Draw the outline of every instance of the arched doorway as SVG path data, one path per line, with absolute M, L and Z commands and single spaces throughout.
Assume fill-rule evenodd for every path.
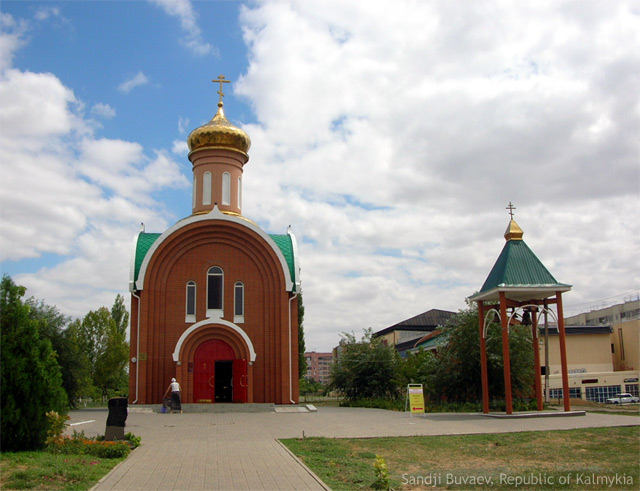
M 247 389 L 248 385 L 247 372 L 247 360 L 237 357 L 232 347 L 224 341 L 219 339 L 208 339 L 199 344 L 194 354 L 193 398 L 195 403 L 222 402 L 247 402 Z

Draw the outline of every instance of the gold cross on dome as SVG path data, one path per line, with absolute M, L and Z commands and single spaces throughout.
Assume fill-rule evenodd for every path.
M 511 219 L 513 219 L 513 210 L 517 209 L 516 208 L 510 201 L 509 204 L 506 208 L 509 212 Z
M 215 83 L 219 83 L 220 85 L 219 91 L 216 92 L 220 95 L 219 99 L 219 103 L 222 103 L 224 94 L 223 91 L 223 84 L 226 83 L 230 83 L 230 80 L 227 80 L 224 75 L 219 75 L 218 79 L 213 79 L 212 82 Z

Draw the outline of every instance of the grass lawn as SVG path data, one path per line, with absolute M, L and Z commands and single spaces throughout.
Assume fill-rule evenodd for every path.
M 368 488 L 376 479 L 373 465 L 377 454 L 382 456 L 388 465 L 392 489 L 441 489 L 446 488 L 469 489 L 603 489 L 607 488 L 638 489 L 640 482 L 640 426 L 627 427 L 489 434 L 346 439 L 315 438 L 282 440 L 285 445 L 300 458 L 332 489 L 347 489 Z
M 108 458 L 99 458 L 88 455 L 54 454 L 44 451 L 26 451 L 24 452 L 4 452 L 0 454 L 0 489 L 75 490 L 87 490 L 123 459 Z

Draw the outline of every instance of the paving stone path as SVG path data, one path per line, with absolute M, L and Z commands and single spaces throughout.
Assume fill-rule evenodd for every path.
M 640 425 L 640 416 L 589 413 L 585 416 L 523 419 L 495 419 L 476 414 L 431 414 L 421 417 L 412 417 L 403 413 L 372 409 L 320 407 L 317 413 L 187 413 L 181 414 L 129 413 L 126 430 L 142 437 L 142 445 L 95 486 L 94 490 L 200 490 L 204 489 L 285 490 L 328 489 L 318 478 L 288 452 L 276 439 L 307 436 L 356 437 L 461 434 L 563 429 L 605 426 Z M 73 411 L 71 423 L 83 423 L 72 427 L 89 435 L 104 433 L 107 411 Z

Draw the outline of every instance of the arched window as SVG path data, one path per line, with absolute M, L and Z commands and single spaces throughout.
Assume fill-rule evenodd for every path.
M 197 179 L 195 175 L 194 174 L 193 183 L 193 193 L 192 204 L 192 208 L 195 208 L 196 206 L 196 199 L 197 183 Z
M 242 178 L 239 178 L 238 181 L 238 208 L 240 208 L 241 210 L 242 204 Z
M 196 318 L 196 285 L 195 281 L 188 281 L 186 285 L 186 309 L 185 322 L 195 322 Z
M 234 323 L 244 323 L 244 284 L 239 281 L 234 284 Z
M 222 205 L 230 205 L 230 175 L 227 171 L 222 174 Z
M 223 284 L 224 274 L 222 269 L 216 266 L 209 269 L 207 275 L 207 317 L 223 317 Z
M 211 182 L 211 172 L 207 171 L 203 173 L 203 192 L 202 205 L 211 205 L 211 193 L 212 189 Z

